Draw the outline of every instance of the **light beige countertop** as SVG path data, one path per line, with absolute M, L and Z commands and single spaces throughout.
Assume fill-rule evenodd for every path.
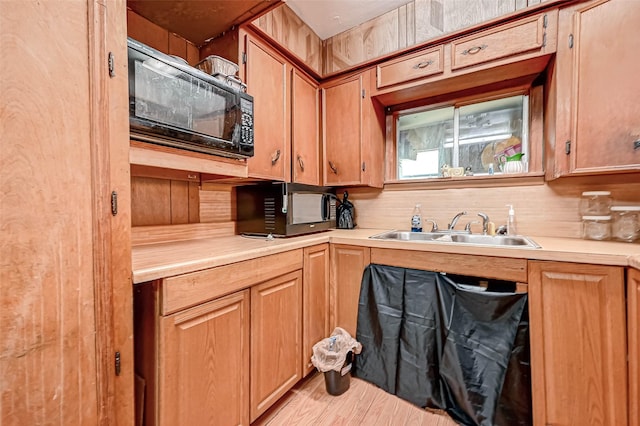
M 353 230 L 335 230 L 298 237 L 267 239 L 235 236 L 199 239 L 133 246 L 132 253 L 133 283 L 139 283 L 228 264 L 305 247 L 326 242 L 382 248 L 503 257 L 625 266 L 631 266 L 640 270 L 640 243 L 604 242 L 565 238 L 539 237 L 530 237 L 543 248 L 538 249 L 515 247 L 492 247 L 455 243 L 438 242 L 390 241 L 369 239 L 370 236 L 386 231 L 373 229 L 355 229 Z

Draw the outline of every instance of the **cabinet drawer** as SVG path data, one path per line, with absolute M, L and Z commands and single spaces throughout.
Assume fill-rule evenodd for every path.
M 162 281 L 161 292 L 161 314 L 166 315 L 239 290 L 270 279 L 302 268 L 303 264 L 302 248 L 277 254 L 266 256 L 183 275 L 167 278 Z
M 380 88 L 425 77 L 443 72 L 444 56 L 444 49 L 442 45 L 432 49 L 396 59 L 384 63 L 377 66 L 377 88 Z
M 545 45 L 545 35 L 547 15 L 539 15 L 522 19 L 514 23 L 502 26 L 451 42 L 452 56 L 451 70 L 454 70 L 506 57 L 528 53 L 542 52 Z

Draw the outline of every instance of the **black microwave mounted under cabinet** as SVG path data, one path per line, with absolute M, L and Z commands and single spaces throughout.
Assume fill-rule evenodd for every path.
M 202 71 L 189 65 L 180 58 L 165 54 L 128 37 L 129 98 L 130 138 L 167 146 L 235 158 L 250 157 L 254 155 L 253 125 L 253 98 L 240 88 L 229 85 Z

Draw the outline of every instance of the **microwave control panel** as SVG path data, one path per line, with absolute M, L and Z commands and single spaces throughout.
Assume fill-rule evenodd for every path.
M 254 142 L 254 138 L 253 131 L 254 133 L 253 118 L 253 104 L 252 100 L 242 97 L 240 101 L 241 113 L 241 136 L 240 141 L 241 145 L 249 146 L 253 146 Z

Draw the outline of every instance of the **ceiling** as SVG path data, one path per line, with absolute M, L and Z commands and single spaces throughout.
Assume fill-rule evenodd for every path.
M 158 0 L 127 0 L 127 4 L 133 11 L 160 26 L 183 37 L 199 46 L 211 38 L 219 35 L 233 26 L 246 21 L 281 2 L 277 0 L 185 0 L 180 1 Z M 410 2 L 412 0 L 282 0 L 323 40 L 335 35 Z
M 408 3 L 413 0 L 283 0 L 322 40 L 326 39 L 399 7 Z

